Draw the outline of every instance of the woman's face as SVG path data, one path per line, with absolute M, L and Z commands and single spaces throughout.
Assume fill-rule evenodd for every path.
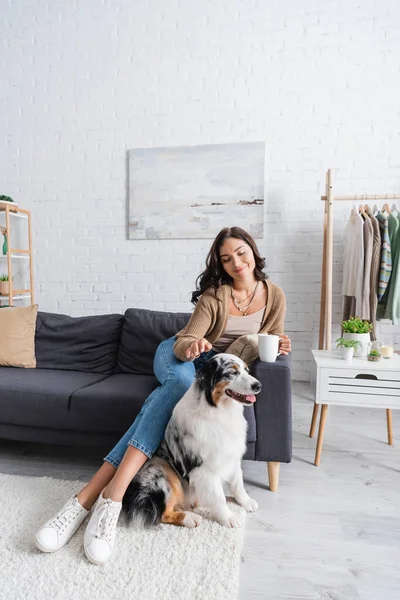
M 255 268 L 255 261 L 253 252 L 251 248 L 247 243 L 240 239 L 234 238 L 228 238 L 223 244 L 220 249 L 220 259 L 224 269 L 233 280 L 242 281 L 252 276 Z

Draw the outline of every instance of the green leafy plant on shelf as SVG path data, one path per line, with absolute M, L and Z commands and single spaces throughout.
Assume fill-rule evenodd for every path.
M 342 337 L 336 340 L 337 348 L 342 348 L 340 347 L 347 348 L 354 348 L 355 351 L 359 346 L 360 342 L 356 340 L 346 339 Z
M 350 319 L 343 321 L 341 326 L 344 333 L 360 334 L 369 333 L 371 332 L 373 327 L 371 323 L 367 320 L 363 320 L 358 317 L 350 317 Z
M 11 197 L 4 195 L 0 195 L 0 202 L 3 201 L 10 202 L 14 202 L 14 201 Z
M 8 275 L 4 274 L 0 276 L 0 296 L 5 296 L 9 294 L 10 288 L 9 278 Z

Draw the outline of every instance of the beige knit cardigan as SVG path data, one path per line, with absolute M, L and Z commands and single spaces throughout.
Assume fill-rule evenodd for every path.
M 224 284 L 217 290 L 210 288 L 201 295 L 187 326 L 176 334 L 177 339 L 174 345 L 174 353 L 177 358 L 186 362 L 193 360 L 186 357 L 186 351 L 194 340 L 205 338 L 212 344 L 221 337 L 226 328 L 229 313 L 231 286 Z M 269 280 L 264 281 L 267 288 L 267 303 L 259 333 L 283 334 L 284 329 L 284 320 L 286 309 L 286 302 L 284 293 L 278 286 Z M 239 355 L 249 364 L 258 357 L 257 338 L 253 335 L 243 337 L 243 343 L 246 347 L 243 357 L 237 350 L 238 345 L 235 341 L 226 351 Z M 238 338 L 239 343 L 242 338 Z

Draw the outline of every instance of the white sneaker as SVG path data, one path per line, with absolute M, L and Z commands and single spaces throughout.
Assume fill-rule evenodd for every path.
M 53 552 L 61 548 L 70 540 L 81 524 L 89 512 L 79 502 L 76 495 L 73 495 L 57 514 L 37 530 L 35 538 L 36 545 L 42 552 Z
M 84 550 L 89 561 L 94 564 L 100 565 L 106 562 L 109 558 L 112 552 L 116 533 L 116 527 L 118 519 L 122 506 L 122 502 L 114 501 L 110 499 L 104 499 L 102 491 L 94 506 L 92 514 L 84 534 Z

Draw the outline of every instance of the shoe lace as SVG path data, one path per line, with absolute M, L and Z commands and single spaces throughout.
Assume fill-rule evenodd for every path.
M 58 513 L 57 513 L 56 517 L 52 520 L 51 525 L 58 530 L 61 531 L 70 523 L 74 520 L 76 516 L 80 514 L 81 508 L 75 504 L 71 504 L 66 506 Z
M 98 508 L 99 514 L 100 512 L 96 534 L 96 538 L 104 539 L 111 542 L 113 532 L 115 529 L 116 524 L 120 511 L 118 507 L 112 507 L 111 502 L 113 501 L 106 499 L 102 505 Z

